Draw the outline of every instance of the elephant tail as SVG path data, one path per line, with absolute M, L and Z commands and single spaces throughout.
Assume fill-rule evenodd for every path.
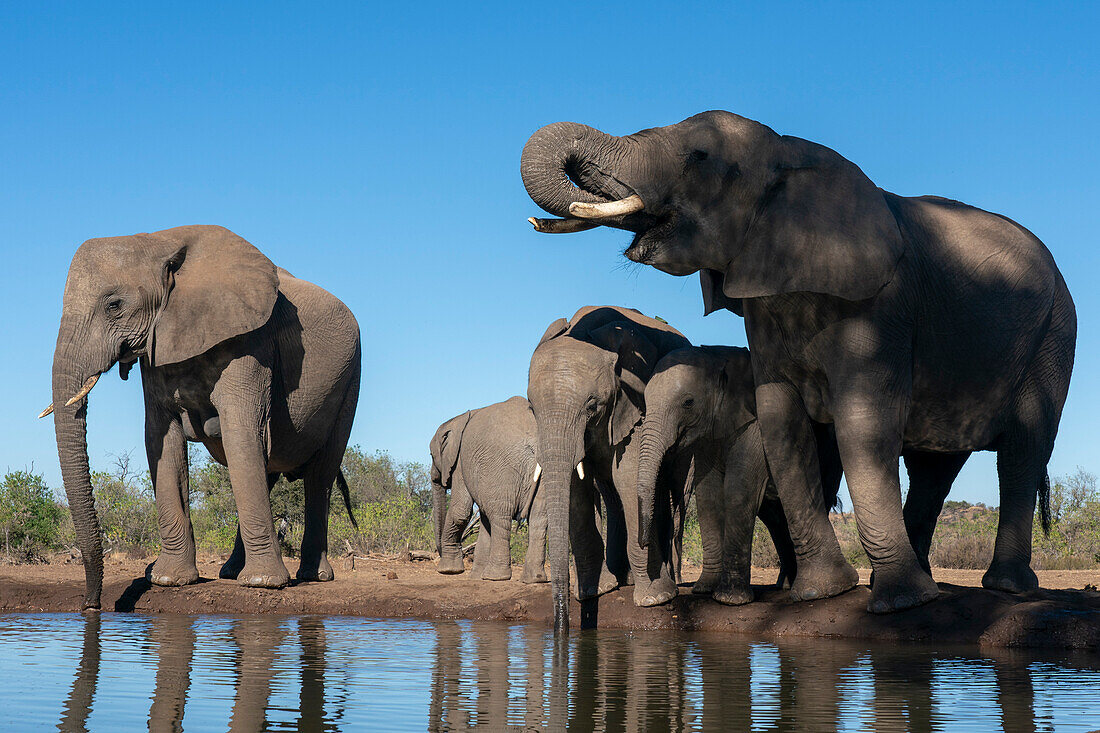
M 344 475 L 341 468 L 339 468 L 336 479 L 336 484 L 343 498 L 346 509 L 350 520 L 354 528 L 358 530 L 358 525 L 353 513 L 350 496 L 350 491 Z
M 1038 486 L 1038 501 L 1040 513 L 1040 520 L 1044 535 L 1049 535 L 1051 524 L 1051 512 L 1050 503 L 1051 491 L 1049 475 L 1045 470 Z

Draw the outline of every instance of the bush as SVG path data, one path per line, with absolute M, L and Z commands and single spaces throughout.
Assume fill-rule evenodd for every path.
M 94 471 L 91 476 L 91 482 L 106 551 L 143 555 L 156 552 L 159 548 L 159 531 L 154 493 L 148 472 L 139 475 L 131 470 L 129 454 L 116 457 L 115 469 L 110 472 Z
M 26 471 L 7 472 L 0 483 L 0 539 L 3 543 L 4 556 L 11 562 L 33 562 L 45 559 L 47 553 L 60 547 L 60 530 L 66 514 L 65 508 L 55 500 L 41 475 Z

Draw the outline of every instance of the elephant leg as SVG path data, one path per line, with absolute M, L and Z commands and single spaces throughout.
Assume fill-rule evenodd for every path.
M 460 477 L 454 476 L 452 480 L 450 503 L 444 518 L 442 533 L 441 555 L 437 565 L 437 571 L 442 574 L 461 574 L 465 569 L 461 545 L 462 535 L 473 512 L 473 501 Z M 482 533 L 479 531 L 479 542 Z
M 510 539 L 512 519 L 510 515 L 494 513 L 491 522 L 491 531 L 489 549 L 489 554 L 484 563 L 480 563 L 480 573 L 478 577 L 485 580 L 510 580 L 512 572 L 511 561 Z
M 270 401 L 270 371 L 247 368 L 248 359 L 240 359 L 243 363 L 233 375 L 223 374 L 211 397 L 221 422 L 222 439 L 237 507 L 240 531 L 245 550 L 246 563 L 238 576 L 238 583 L 252 587 L 282 588 L 289 584 L 290 577 L 282 560 L 272 518 L 267 481 L 266 422 L 264 405 Z
M 799 395 L 790 384 L 778 382 L 760 383 L 759 379 L 756 391 L 758 420 L 766 456 L 786 517 L 794 543 L 798 566 L 798 574 L 791 588 L 791 598 L 797 601 L 818 599 L 838 595 L 858 584 L 858 574 L 844 558 L 828 517 L 828 508 L 822 498 L 821 474 L 813 427 Z
M 761 503 L 758 516 L 768 531 L 776 551 L 780 566 L 776 586 L 782 588 L 785 583 L 792 586 L 797 574 L 797 564 L 793 541 L 784 514 L 782 506 L 778 499 L 765 497 Z
M 725 505 L 721 516 L 723 537 L 720 580 L 711 593 L 713 599 L 726 605 L 739 605 L 753 601 L 751 585 L 751 566 L 752 544 L 756 518 L 769 480 L 758 424 L 753 424 L 746 429 L 730 448 L 726 456 L 724 489 L 723 496 Z
M 658 474 L 656 510 L 653 521 L 654 537 L 644 549 L 639 543 L 639 520 L 637 511 L 624 511 L 627 534 L 627 552 L 634 580 L 634 591 L 633 596 L 635 604 L 642 607 L 656 606 L 668 602 L 677 595 L 677 587 L 673 575 L 670 559 L 672 533 L 669 498 L 670 494 L 669 477 L 666 471 Z M 636 487 L 638 470 L 636 441 L 632 441 L 624 453 L 613 478 L 616 492 L 623 507 L 638 507 Z
M 544 583 L 548 580 L 546 572 L 546 547 L 547 515 L 544 494 L 536 491 L 528 516 L 528 545 L 526 553 L 524 571 L 521 580 L 525 583 Z
M 240 526 L 238 522 L 234 544 L 231 554 L 219 571 L 219 578 L 225 579 L 236 580 L 245 564 L 245 550 L 241 535 Z M 267 475 L 268 490 L 269 494 L 277 482 L 281 474 L 275 473 Z
M 578 601 L 600 596 L 603 574 L 606 569 L 603 542 L 597 521 L 596 504 L 596 489 L 592 479 L 589 477 L 582 481 L 576 481 L 570 494 L 570 545 L 573 553 L 577 584 L 576 595 Z
M 625 509 L 617 493 L 603 481 L 593 480 L 597 491 L 597 497 L 602 501 L 603 517 L 604 564 L 601 574 L 599 589 L 601 594 L 609 592 L 621 586 L 632 584 L 629 560 L 627 553 L 627 533 L 624 513 Z
M 709 469 L 704 472 L 700 471 L 701 466 L 697 465 L 695 496 L 703 555 L 703 567 L 700 576 L 692 586 L 692 595 L 710 595 L 719 582 L 722 570 L 722 555 L 724 523 L 723 489 L 724 477 L 718 469 Z
M 146 446 L 154 489 L 161 543 L 161 553 L 150 569 L 148 576 L 151 583 L 164 586 L 180 586 L 197 582 L 199 578 L 196 562 L 194 535 L 189 513 L 189 478 L 186 439 L 178 416 L 172 416 L 155 406 L 146 404 Z
M 475 578 L 481 578 L 482 569 L 486 567 L 490 559 L 492 536 L 495 528 L 490 517 L 479 507 L 478 521 L 480 525 L 475 546 L 472 570 Z
M 903 516 L 908 537 L 921 567 L 930 575 L 929 553 L 937 521 L 953 482 L 971 453 L 944 454 L 921 452 L 906 452 L 903 457 L 909 478 L 909 489 L 903 508 Z
M 924 604 L 936 598 L 940 592 L 932 578 L 923 570 L 909 541 L 903 517 L 899 473 L 899 463 L 906 412 L 902 407 L 907 401 L 876 385 L 864 390 L 852 389 L 834 412 L 838 444 L 857 523 L 861 543 L 871 561 L 874 577 L 868 609 L 871 613 L 889 613 Z M 800 566 L 795 586 L 801 582 L 805 570 Z M 851 384 L 856 376 L 841 382 Z

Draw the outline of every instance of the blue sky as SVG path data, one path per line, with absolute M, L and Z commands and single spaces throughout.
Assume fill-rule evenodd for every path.
M 461 411 L 524 392 L 530 352 L 547 323 L 586 304 L 625 304 L 665 318 L 697 343 L 745 343 L 741 320 L 724 312 L 704 318 L 696 281 L 628 265 L 620 255 L 629 235 L 599 230 L 569 237 L 537 236 L 524 220 L 537 212 L 518 178 L 519 153 L 529 134 L 548 122 L 573 119 L 618 134 L 675 122 L 705 109 L 723 108 L 837 149 L 883 187 L 904 195 L 939 194 L 1008 215 L 1035 232 L 1051 248 L 1076 300 L 1079 322 L 1077 366 L 1050 472 L 1058 476 L 1081 466 L 1099 472 L 1093 411 L 1100 407 L 1097 268 L 1100 152 L 1100 4 L 840 3 L 650 4 L 514 3 L 260 4 L 193 3 L 112 5 L 8 3 L 0 11 L 0 296 L 9 315 L 2 325 L 6 357 L 0 364 L 0 470 L 34 467 L 60 486 L 51 422 L 34 417 L 50 400 L 50 367 L 68 261 L 82 240 L 196 223 L 223 224 L 253 242 L 277 264 L 338 294 L 358 315 L 364 340 L 363 386 L 352 442 L 408 460 L 427 460 L 427 442 L 440 422 Z M 93 465 L 107 467 L 111 454 L 131 451 L 144 463 L 140 381 L 121 382 L 113 372 L 96 389 L 91 405 L 89 442 Z M 952 497 L 998 503 L 992 456 L 972 457 Z

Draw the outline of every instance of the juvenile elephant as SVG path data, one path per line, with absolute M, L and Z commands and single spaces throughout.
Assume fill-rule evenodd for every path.
M 1049 251 L 1033 234 L 1007 218 L 940 197 L 901 197 L 877 188 L 855 165 L 824 146 L 776 133 L 762 124 L 725 112 L 711 110 L 674 125 L 619 138 L 575 123 L 556 123 L 538 130 L 524 148 L 520 172 L 533 201 L 564 220 L 532 220 L 539 231 L 568 232 L 605 224 L 635 232 L 626 257 L 680 277 L 699 271 L 706 312 L 725 308 L 744 316 L 753 366 L 761 437 L 795 543 L 799 573 L 790 593 L 796 601 L 837 595 L 856 584 L 858 576 L 842 555 L 823 504 L 811 421 L 834 424 L 862 543 L 875 569 L 869 611 L 889 613 L 935 599 L 939 591 L 927 570 L 927 554 L 942 501 L 970 452 L 996 450 L 1002 507 L 992 564 L 982 580 L 984 586 L 1016 593 L 1038 586 L 1029 564 L 1036 496 L 1046 524 L 1049 487 L 1046 469 L 1069 384 L 1075 350 L 1076 318 L 1073 301 Z M 911 489 L 903 512 L 898 471 L 902 454 L 906 455 Z
M 750 602 L 754 598 L 750 585 L 751 556 L 755 517 L 759 516 L 771 535 L 780 561 L 779 585 L 795 580 L 797 571 L 794 547 L 779 498 L 767 465 L 756 415 L 755 394 L 749 350 L 735 347 L 705 346 L 674 350 L 658 362 L 645 390 L 646 411 L 641 430 L 641 456 L 637 488 L 639 498 L 641 538 L 645 542 L 654 508 L 658 472 L 664 460 L 693 460 L 693 484 L 703 547 L 703 572 L 692 588 L 694 594 L 710 594 L 718 602 L 734 605 Z M 835 505 L 842 473 L 832 426 L 818 425 L 816 443 L 821 465 L 824 505 Z
M 548 327 L 532 356 L 527 394 L 538 426 L 538 461 L 542 468 L 540 491 L 547 503 L 550 567 L 556 631 L 568 629 L 568 560 L 570 547 L 574 555 L 579 599 L 594 597 L 623 581 L 613 558 L 605 557 L 604 543 L 594 518 L 598 487 L 605 490 L 604 502 L 607 507 L 608 548 L 622 547 L 625 522 L 625 549 L 635 584 L 634 603 L 646 607 L 667 602 L 677 594 L 671 557 L 671 522 L 661 524 L 663 534 L 645 550 L 639 545 L 636 492 L 638 449 L 634 431 L 644 411 L 644 388 L 659 358 L 673 350 L 691 345 L 685 337 L 670 326 L 631 309 L 605 306 L 587 306 L 577 311 L 570 320 L 559 319 Z M 671 497 L 683 494 L 687 469 L 662 473 L 658 488 Z
M 529 521 L 528 547 L 522 581 L 526 583 L 546 582 L 545 566 L 546 510 L 542 493 L 538 491 L 539 477 L 535 458 L 537 427 L 528 402 L 523 397 L 515 396 L 506 401 L 466 412 L 442 424 L 430 443 L 434 525 L 437 534 L 438 572 L 446 574 L 462 573 L 464 568 L 460 538 L 476 503 L 480 512 L 481 529 L 475 552 L 475 574 L 485 580 L 507 580 L 511 578 L 510 532 L 512 519 Z M 451 496 L 450 505 L 444 510 L 448 488 Z
M 325 581 L 334 577 L 326 555 L 329 492 L 338 472 L 353 421 L 360 381 L 359 325 L 345 305 L 329 293 L 274 266 L 259 250 L 224 227 L 185 226 L 152 233 L 88 240 L 76 251 L 69 270 L 53 366 L 53 404 L 56 435 L 63 479 L 86 572 L 85 608 L 99 608 L 102 580 L 102 549 L 90 482 L 86 437 L 87 395 L 101 375 L 117 364 L 124 380 L 135 362 L 140 362 L 146 411 L 145 434 L 161 537 L 161 554 L 151 568 L 150 580 L 157 585 L 185 585 L 199 580 L 188 503 L 187 441 L 201 441 L 213 457 L 228 466 L 239 517 L 238 544 L 244 546 L 222 567 L 222 577 L 236 577 L 243 586 L 278 588 L 289 582 L 273 526 L 268 490 L 280 473 L 305 481 L 306 519 L 298 578 Z

